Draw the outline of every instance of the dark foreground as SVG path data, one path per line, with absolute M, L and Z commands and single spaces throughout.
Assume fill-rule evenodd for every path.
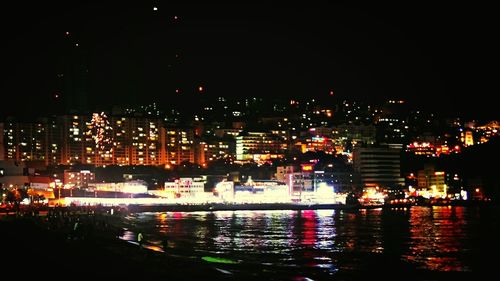
M 46 229 L 44 223 L 40 223 L 38 218 L 0 219 L 0 241 L 2 241 L 2 270 L 10 272 L 20 278 L 64 279 L 71 278 L 112 278 L 112 280 L 134 276 L 140 276 L 141 278 L 168 277 L 178 280 L 197 280 L 201 279 L 214 280 L 222 277 L 216 270 L 201 263 L 195 264 L 167 256 L 163 253 L 156 253 L 118 239 L 115 234 L 99 227 L 95 228 L 92 233 L 73 239 L 64 231 Z
M 0 231 L 2 271 L 21 278 L 48 278 L 58 280 L 73 278 L 110 278 L 114 280 L 124 278 L 128 281 L 132 277 L 150 280 L 157 278 L 172 280 L 339 280 L 451 280 L 475 279 L 482 274 L 466 272 L 441 272 L 418 270 L 398 260 L 380 260 L 385 258 L 379 255 L 373 257 L 373 261 L 364 264 L 364 268 L 351 272 L 322 273 L 317 271 L 313 272 L 303 272 L 304 277 L 297 277 L 299 269 L 289 268 L 269 268 L 265 266 L 245 265 L 244 261 L 239 264 L 231 264 L 215 263 L 178 256 L 169 252 L 155 251 L 132 244 L 117 238 L 117 232 L 113 229 L 121 224 L 118 217 L 103 216 L 86 218 L 86 230 L 75 235 L 72 230 L 64 227 L 57 228 L 44 217 L 28 217 L 18 218 L 11 216 L 0 218 Z M 377 267 L 381 262 L 393 264 L 392 272 L 384 272 Z

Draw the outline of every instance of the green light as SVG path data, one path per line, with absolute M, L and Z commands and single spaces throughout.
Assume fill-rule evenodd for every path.
M 232 264 L 236 264 L 239 262 L 228 259 L 215 257 L 208 256 L 204 256 L 203 258 L 202 256 L 202 260 L 209 262 L 216 263 Z

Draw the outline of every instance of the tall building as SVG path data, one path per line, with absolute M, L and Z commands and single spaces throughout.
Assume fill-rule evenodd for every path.
M 91 117 L 86 115 L 63 115 L 65 116 L 60 116 L 59 121 L 61 125 L 62 135 L 62 151 L 61 164 L 79 163 L 88 164 L 95 164 L 95 156 L 96 154 L 95 143 L 92 137 L 91 128 L 92 130 L 91 121 Z
M 130 165 L 160 165 L 161 164 L 161 140 L 160 131 L 161 125 L 160 120 L 155 118 L 136 117 L 134 118 L 129 118 L 130 125 L 129 126 L 129 131 L 131 140 L 130 153 Z
M 4 124 L 3 133 L 5 154 L 4 155 L 6 159 L 12 159 L 18 161 L 39 161 L 46 162 L 48 156 L 46 151 L 47 143 L 47 127 L 43 120 L 39 120 L 35 122 L 20 122 L 8 118 Z
M 63 163 L 62 158 L 62 143 L 63 145 L 62 136 L 63 138 L 62 131 L 62 127 L 60 123 L 57 118 L 48 118 L 46 122 L 47 146 L 45 148 L 47 156 L 46 159 L 46 165 L 55 165 Z
M 215 140 L 210 140 L 203 144 L 204 153 L 204 157 L 205 161 L 209 162 L 221 159 L 233 158 L 235 151 L 235 140 L 219 139 L 213 139 Z
M 356 147 L 353 152 L 353 162 L 355 171 L 360 173 L 361 181 L 363 187 L 370 187 L 393 188 L 402 187 L 404 184 L 404 178 L 401 177 L 400 160 L 401 162 L 401 149 L 389 147 Z
M 174 128 L 165 128 L 165 155 L 166 165 L 178 165 L 183 162 L 188 162 L 195 163 L 194 138 L 194 133 L 192 129 Z
M 185 162 L 204 164 L 208 155 L 214 155 L 218 158 L 233 154 L 234 146 L 225 141 L 220 141 L 208 147 L 195 138 L 193 129 L 187 128 L 165 128 L 161 119 L 154 117 L 128 116 L 113 116 L 109 118 L 103 113 L 95 113 L 91 115 L 64 115 L 56 117 L 43 118 L 34 122 L 21 122 L 11 119 L 1 124 L 0 130 L 2 134 L 2 158 L 20 161 L 41 161 L 46 165 L 50 165 L 78 163 L 100 166 L 109 165 L 178 165 Z
M 121 116 L 113 116 L 110 123 L 113 128 L 114 136 L 114 145 L 113 156 L 115 164 L 120 165 L 131 165 L 131 148 L 130 150 L 131 142 L 130 118 Z
M 18 121 L 12 118 L 7 118 L 7 122 L 0 124 L 0 135 L 0 159 L 12 159 L 18 161 L 37 161 L 47 165 L 60 163 L 61 157 L 61 137 L 59 127 L 55 119 L 49 118 L 41 118 L 35 121 L 28 122 Z
M 160 132 L 161 123 L 159 119 L 140 117 L 112 117 L 108 119 L 104 114 L 100 114 L 94 113 L 92 117 L 88 116 L 63 116 L 61 121 L 63 132 L 63 151 L 62 163 L 78 162 L 100 166 L 105 165 L 158 165 L 162 164 L 160 157 L 161 153 Z
M 283 158 L 287 150 L 287 144 L 278 136 L 269 133 L 261 132 L 246 132 L 248 133 L 243 133 L 236 137 L 236 159 L 239 161 L 253 161 L 260 163 L 274 159 Z
M 333 127 L 332 132 L 333 137 L 339 142 L 345 146 L 349 143 L 355 142 L 356 143 L 363 143 L 369 145 L 375 143 L 376 135 L 376 129 L 374 125 L 354 124 L 345 123 L 337 126 Z

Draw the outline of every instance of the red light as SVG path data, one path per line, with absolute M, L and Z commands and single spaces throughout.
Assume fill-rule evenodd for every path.
M 334 95 L 334 91 L 332 90 L 330 90 L 329 95 L 332 96 Z

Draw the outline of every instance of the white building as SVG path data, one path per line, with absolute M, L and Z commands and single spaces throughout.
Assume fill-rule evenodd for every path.
M 202 181 L 198 181 L 192 178 L 179 178 L 172 182 L 165 182 L 165 189 L 166 197 L 178 198 L 185 197 L 198 197 L 204 195 L 204 184 Z
M 147 193 L 147 185 L 142 181 L 126 181 L 128 182 L 108 183 L 95 183 L 94 185 L 96 190 L 101 191 L 115 192 L 132 193 L 136 194 L 141 193 Z

